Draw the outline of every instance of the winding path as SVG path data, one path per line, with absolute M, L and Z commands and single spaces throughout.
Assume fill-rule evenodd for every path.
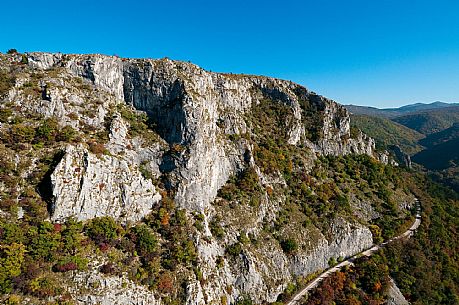
M 344 267 L 353 265 L 355 260 L 359 257 L 364 256 L 370 256 L 372 255 L 381 248 L 397 240 L 405 238 L 410 238 L 413 234 L 413 233 L 419 226 L 421 222 L 421 213 L 419 200 L 415 198 L 416 212 L 416 218 L 411 227 L 406 231 L 400 235 L 378 245 L 374 245 L 374 246 L 351 257 L 345 260 L 333 267 L 328 269 L 319 275 L 304 288 L 294 295 L 290 301 L 285 304 L 288 305 L 295 305 L 299 304 L 302 299 L 306 296 L 309 291 L 317 287 L 321 281 L 328 277 L 334 273 L 340 270 Z

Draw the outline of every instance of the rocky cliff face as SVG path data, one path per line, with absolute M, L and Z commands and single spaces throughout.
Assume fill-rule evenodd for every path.
M 248 296 L 256 302 L 274 302 L 289 281 L 327 267 L 329 259 L 352 255 L 372 245 L 372 236 L 363 219 L 336 215 L 324 226 L 299 221 L 282 229 L 281 234 L 294 234 L 300 246 L 294 254 L 287 252 L 269 229 L 276 222 L 290 196 L 284 194 L 290 183 L 280 171 L 264 168 L 260 162 L 260 145 L 256 141 L 259 130 L 253 126 L 270 122 L 256 122 L 252 113 L 261 106 L 281 120 L 282 145 L 294 151 L 300 151 L 301 166 L 292 172 L 308 174 L 318 157 L 363 154 L 377 158 L 373 140 L 360 132 L 351 136 L 349 113 L 340 105 L 291 82 L 265 77 L 211 73 L 192 64 L 168 60 L 128 59 L 97 55 L 72 55 L 31 53 L 27 55 L 29 68 L 42 75 L 39 98 L 29 94 L 23 84 L 32 80 L 19 78 L 8 94 L 7 101 L 57 120 L 61 126 L 71 125 L 80 132 L 91 134 L 84 144 L 71 143 L 62 148 L 63 153 L 49 177 L 52 193 L 49 199 L 51 221 L 60 222 L 70 217 L 82 220 L 108 215 L 123 222 L 137 222 L 159 206 L 164 192 L 172 194 L 177 207 L 186 210 L 189 216 L 202 214 L 202 227 L 193 237 L 199 259 L 200 278 L 190 278 L 186 287 L 188 304 L 232 303 L 242 296 Z M 231 208 L 223 204 L 219 193 L 231 178 L 242 175 L 253 168 L 255 186 L 260 196 L 256 204 Z M 126 104 L 136 111 L 145 112 L 157 138 L 153 141 L 146 140 L 145 135 L 134 133 L 140 117 L 122 116 Z M 260 241 L 228 256 L 228 248 L 245 237 Z M 97 150 L 96 135 L 105 130 L 106 142 L 102 150 Z M 159 299 L 142 292 L 144 299 L 130 299 L 133 304 L 140 304 Z M 216 238 L 214 223 L 224 226 L 227 231 L 224 238 Z M 100 296 L 85 296 L 83 303 L 94 304 L 102 300 Z M 107 280 L 104 287 L 108 287 L 119 282 Z M 290 163 L 285 166 L 290 173 L 294 166 Z M 283 195 L 275 196 L 272 191 L 281 191 Z
M 225 75 L 208 72 L 194 65 L 170 60 L 124 60 L 117 58 L 102 56 L 80 56 L 72 57 L 66 62 L 58 56 L 50 54 L 31 54 L 33 65 L 48 69 L 55 65 L 64 65 L 71 73 L 86 78 L 99 87 L 113 94 L 116 98 L 147 112 L 157 125 L 159 133 L 169 144 L 178 144 L 186 147 L 186 151 L 178 161 L 172 162 L 165 160 L 163 166 L 174 178 L 173 184 L 177 186 L 176 203 L 189 209 L 204 210 L 215 197 L 218 189 L 226 182 L 230 175 L 240 169 L 246 147 L 233 147 L 221 136 L 227 134 L 239 135 L 247 132 L 243 117 L 246 112 L 261 99 L 267 96 L 287 105 L 293 109 L 293 119 L 289 122 L 285 122 L 291 145 L 304 144 L 320 154 L 331 155 L 343 155 L 351 153 L 374 155 L 374 141 L 361 133 L 354 140 L 350 136 L 350 120 L 348 112 L 342 106 L 308 91 L 296 84 L 286 81 L 262 77 Z M 302 112 L 299 99 L 311 101 L 321 111 L 312 115 L 321 116 L 320 140 L 312 141 L 305 137 L 305 128 L 302 124 L 302 117 L 309 114 Z

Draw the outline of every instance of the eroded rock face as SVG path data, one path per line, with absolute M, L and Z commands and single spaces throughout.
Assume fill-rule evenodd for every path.
M 271 98 L 291 107 L 293 111 L 293 119 L 285 124 L 288 130 L 288 143 L 294 145 L 303 144 L 320 154 L 329 155 L 344 155 L 352 153 L 374 155 L 374 140 L 361 133 L 354 140 L 350 135 L 350 118 L 345 108 L 328 99 L 317 95 L 292 82 L 264 77 L 229 75 L 208 72 L 192 64 L 167 60 L 129 60 L 97 55 L 90 56 L 76 56 L 67 60 L 66 65 L 70 72 L 92 81 L 95 85 L 108 91 L 120 99 L 140 110 L 146 111 L 158 126 L 158 132 L 170 144 L 183 145 L 186 149 L 180 160 L 164 166 L 165 170 L 169 172 L 177 189 L 175 201 L 179 206 L 193 210 L 204 211 L 215 197 L 219 188 L 226 182 L 230 175 L 240 170 L 244 159 L 243 152 L 249 148 L 234 147 L 226 138 L 227 134 L 241 134 L 248 132 L 244 117 L 251 107 L 265 97 Z M 302 121 L 303 112 L 299 101 L 309 99 L 321 109 L 322 124 L 320 139 L 314 142 L 307 139 Z
M 187 288 L 187 304 L 202 304 L 221 303 L 224 295 L 228 304 L 247 294 L 256 302 L 273 302 L 295 276 L 302 276 L 327 267 L 329 259 L 350 256 L 372 245 L 372 235 L 366 227 L 339 217 L 333 220 L 326 233 L 313 226 L 300 231 L 304 249 L 293 255 L 286 255 L 276 240 L 263 241 L 255 248 L 241 252 L 236 263 L 225 260 L 218 268 L 217 260 L 225 255 L 225 246 L 236 241 L 238 232 L 233 228 L 228 231 L 228 240 L 220 242 L 213 238 L 208 224 L 218 190 L 227 182 L 229 177 L 249 166 L 255 167 L 262 186 L 277 185 L 288 187 L 283 177 L 265 177 L 254 162 L 253 145 L 242 136 L 254 132 L 247 117 L 265 98 L 289 107 L 291 114 L 285 122 L 286 142 L 293 145 L 308 147 L 309 164 L 319 155 L 365 154 L 376 157 L 374 150 L 374 141 L 361 132 L 351 138 L 349 114 L 343 107 L 292 82 L 263 77 L 211 73 L 191 64 L 166 60 L 137 60 L 95 55 L 59 55 L 34 53 L 29 55 L 29 64 L 38 69 L 62 68 L 67 73 L 85 81 L 104 93 L 98 95 L 101 101 L 93 118 L 79 118 L 86 124 L 100 129 L 117 104 L 127 104 L 147 113 L 156 126 L 156 131 L 169 146 L 169 151 L 157 146 L 144 147 L 128 136 L 128 124 L 115 112 L 110 129 L 110 139 L 106 146 L 109 154 L 93 154 L 83 145 L 69 145 L 51 176 L 53 201 L 52 220 L 61 221 L 70 216 L 83 220 L 106 215 L 125 221 L 138 221 L 160 202 L 161 197 L 151 180 L 143 177 L 139 169 L 141 164 L 147 164 L 154 177 L 167 177 L 166 185 L 174 190 L 176 205 L 190 212 L 199 212 L 204 214 L 204 231 L 195 236 L 200 268 L 204 280 L 190 279 Z M 119 290 L 120 282 L 111 278 L 101 281 L 104 293 L 84 296 L 81 300 L 86 304 L 114 304 L 119 291 L 121 300 L 135 304 L 155 304 L 160 301 L 134 287 L 131 291 Z M 56 116 L 64 124 L 72 124 L 68 119 L 71 107 L 79 107 L 86 102 L 80 93 L 56 87 L 50 89 L 50 101 L 39 101 L 45 116 Z M 273 202 L 266 195 L 257 212 L 253 225 L 247 232 L 259 237 L 264 225 L 270 225 L 280 209 L 280 202 Z M 307 135 L 305 123 L 310 115 L 317 115 L 314 122 L 317 133 L 314 138 Z M 87 274 L 86 282 L 99 279 L 97 274 Z M 310 106 L 313 111 L 307 112 L 305 106 Z M 232 142 L 231 137 L 241 139 Z M 230 219 L 234 215 L 222 215 Z
M 410 304 L 403 295 L 400 290 L 397 286 L 393 279 L 390 279 L 390 285 L 388 291 L 388 298 L 386 303 L 384 304 L 391 305 L 406 305 Z
M 336 218 L 331 225 L 327 237 L 322 234 L 318 229 L 310 229 L 303 231 L 304 242 L 308 244 L 307 250 L 300 250 L 294 255 L 288 255 L 281 249 L 276 241 L 261 241 L 256 248 L 249 251 L 244 251 L 240 254 L 236 264 L 225 260 L 223 267 L 217 267 L 216 259 L 224 255 L 225 249 L 216 243 L 210 243 L 203 241 L 199 244 L 200 255 L 204 262 L 200 265 L 205 281 L 196 283 L 190 293 L 195 293 L 195 300 L 202 299 L 189 304 L 206 304 L 203 299 L 198 297 L 198 293 L 204 294 L 206 300 L 218 300 L 221 295 L 227 294 L 227 287 L 232 287 L 231 302 L 236 301 L 239 296 L 248 296 L 256 303 L 275 302 L 277 298 L 284 290 L 287 284 L 299 276 L 305 276 L 309 274 L 329 267 L 329 260 L 348 257 L 370 247 L 373 243 L 372 235 L 369 229 L 359 224 L 349 222 L 341 218 Z
M 80 220 L 87 220 L 95 217 L 110 216 L 126 221 L 137 221 L 149 213 L 154 206 L 159 202 L 161 196 L 156 190 L 150 179 L 143 178 L 132 160 L 104 155 L 95 155 L 80 145 L 76 146 L 68 145 L 63 157 L 51 175 L 52 191 L 54 198 L 51 220 L 56 221 L 63 221 L 67 218 L 72 216 Z

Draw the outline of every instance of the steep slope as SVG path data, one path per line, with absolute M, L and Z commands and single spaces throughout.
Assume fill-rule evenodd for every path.
M 425 138 L 419 141 L 420 144 L 426 147 L 430 148 L 435 146 L 457 138 L 459 138 L 459 123 L 454 123 L 453 127 L 448 128 L 436 133 L 432 134 L 431 134 Z
M 326 267 L 330 259 L 352 255 L 371 245 L 373 237 L 390 236 L 405 220 L 412 198 L 399 187 L 397 170 L 377 161 L 381 156 L 374 151 L 374 141 L 360 131 L 351 135 L 349 113 L 341 106 L 292 82 L 264 77 L 210 73 L 192 64 L 168 60 L 126 59 L 97 55 L 30 54 L 1 55 L 1 70 L 9 79 L 3 78 L 0 120 L 2 166 L 1 203 L 1 237 L 7 247 L 1 254 L 5 259 L 17 259 L 25 272 L 15 270 L 0 277 L 2 292 L 14 291 L 42 303 L 46 297 L 56 300 L 63 295 L 89 303 L 146 303 L 229 304 L 246 297 L 258 302 L 274 302 L 291 281 Z M 18 249 L 19 257 L 12 257 L 13 249 Z M 103 287 L 99 292 L 90 287 Z
M 353 115 L 351 118 L 351 125 L 361 130 L 376 140 L 376 147 L 380 149 L 388 149 L 389 146 L 394 145 L 398 146 L 406 153 L 411 155 L 422 150 L 422 146 L 417 142 L 425 136 L 415 131 L 388 119 L 363 115 Z
M 459 146 L 459 138 L 455 138 L 446 142 L 436 145 L 431 148 L 424 150 L 413 156 L 413 161 L 422 164 L 429 169 L 445 169 L 451 166 L 456 166 L 459 161 L 459 156 L 458 152 Z
M 437 181 L 440 181 L 458 191 L 459 191 L 459 146 L 458 142 L 459 136 L 459 124 L 455 123 L 452 127 L 430 135 L 419 142 L 427 148 L 414 156 L 414 160 L 418 163 L 422 164 L 424 167 L 432 171 L 431 174 Z
M 397 117 L 392 120 L 399 123 L 407 127 L 415 130 L 423 134 L 427 135 L 435 133 L 450 127 L 455 123 L 459 123 L 459 107 L 449 107 L 445 108 L 421 112 Z

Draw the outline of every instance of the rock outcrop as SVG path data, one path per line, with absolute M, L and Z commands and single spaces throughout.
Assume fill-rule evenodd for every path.
M 355 138 L 351 138 L 349 114 L 345 108 L 332 101 L 317 95 L 292 82 L 264 77 L 220 74 L 208 72 L 192 64 L 172 61 L 168 59 L 156 60 L 130 60 L 98 55 L 60 57 L 56 55 L 32 53 L 30 57 L 34 66 L 50 69 L 51 64 L 65 66 L 71 73 L 89 80 L 96 86 L 109 92 L 117 98 L 147 113 L 157 125 L 159 134 L 170 144 L 178 144 L 187 148 L 178 161 L 164 160 L 163 167 L 172 178 L 171 182 L 177 189 L 175 201 L 179 206 L 189 209 L 201 211 L 205 210 L 216 196 L 218 190 L 228 179 L 230 175 L 240 170 L 244 153 L 248 148 L 233 147 L 222 135 L 229 134 L 241 134 L 248 132 L 244 117 L 251 107 L 265 97 L 276 100 L 292 108 L 293 112 L 293 120 L 288 124 L 289 144 L 303 144 L 320 154 L 329 155 L 363 154 L 374 155 L 374 140 L 361 133 Z M 314 142 L 306 138 L 302 120 L 307 114 L 301 110 L 300 100 L 305 100 L 322 110 L 315 114 L 321 118 L 320 139 Z
M 387 300 L 385 304 L 388 305 L 406 305 L 410 304 L 405 298 L 396 284 L 393 280 L 394 279 L 390 279 L 390 285 L 388 291 L 388 296 Z
M 96 155 L 88 151 L 83 146 L 68 146 L 62 159 L 57 166 L 51 176 L 54 200 L 51 210 L 51 220 L 56 221 L 62 221 L 72 216 L 79 220 L 84 220 L 109 215 L 115 218 L 119 218 L 125 221 L 138 221 L 143 217 L 151 212 L 152 208 L 160 201 L 161 197 L 150 179 L 144 179 L 130 158 L 123 159 L 106 155 Z
M 282 232 L 270 233 L 279 214 L 289 200 L 283 191 L 291 187 L 278 169 L 266 174 L 256 161 L 257 133 L 254 122 L 252 112 L 266 101 L 281 108 L 274 116 L 282 117 L 282 144 L 300 151 L 301 166 L 295 170 L 303 175 L 305 181 L 313 181 L 308 175 L 318 157 L 363 154 L 383 160 L 374 150 L 374 140 L 360 132 L 351 135 L 349 114 L 344 107 L 295 83 L 267 77 L 211 73 L 192 64 L 170 60 L 130 59 L 98 55 L 75 55 L 31 53 L 27 55 L 29 68 L 42 73 L 42 89 L 28 90 L 30 79 L 19 79 L 9 94 L 9 101 L 48 118 L 55 118 L 61 126 L 71 126 L 77 131 L 88 134 L 83 141 L 70 142 L 63 147 L 61 156 L 48 178 L 52 190 L 49 198 L 51 221 L 61 222 L 70 217 L 85 220 L 101 216 L 110 216 L 124 223 L 137 222 L 159 206 L 164 194 L 172 195 L 177 209 L 185 209 L 187 217 L 200 219 L 200 227 L 190 238 L 196 247 L 197 256 L 196 277 L 191 276 L 186 283 L 186 304 L 232 304 L 244 295 L 259 303 L 274 302 L 292 280 L 327 267 L 330 259 L 350 256 L 367 248 L 373 243 L 372 233 L 364 224 L 378 214 L 372 210 L 369 201 L 359 205 L 367 211 L 364 216 L 355 218 L 350 214 L 329 216 L 327 224 L 314 224 L 303 220 L 286 225 Z M 162 301 L 146 290 L 129 282 L 125 288 L 121 278 L 101 276 L 96 269 L 75 275 L 75 280 L 87 288 L 94 281 L 101 288 L 100 293 L 81 294 L 81 290 L 73 292 L 81 304 L 158 304 Z M 235 207 L 216 207 L 218 193 L 231 177 L 236 177 L 249 168 L 255 173 L 252 183 L 256 184 L 261 199 L 249 207 L 235 202 Z M 142 119 L 139 113 L 146 113 L 150 129 L 158 138 L 147 142 L 135 127 Z M 299 246 L 294 253 L 289 253 L 280 245 L 282 235 L 294 234 Z M 248 239 L 247 234 L 259 243 L 245 246 L 229 258 L 228 248 L 238 243 L 243 235 Z M 227 231 L 224 238 L 218 240 L 210 226 L 219 216 Z M 276 198 L 272 193 L 276 188 L 281 194 Z M 241 209 L 237 216 L 235 208 Z

